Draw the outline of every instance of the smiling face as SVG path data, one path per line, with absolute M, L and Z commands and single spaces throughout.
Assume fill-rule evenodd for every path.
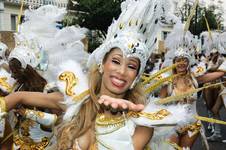
M 184 73 L 182 74 L 187 73 L 188 69 L 187 71 L 189 64 L 189 60 L 187 58 L 183 57 L 177 57 L 179 58 L 175 58 L 174 63 L 179 63 L 181 64 L 177 65 L 176 69 L 176 73 Z
M 137 76 L 140 64 L 139 60 L 136 58 L 132 57 L 124 58 L 123 55 L 122 51 L 118 48 L 114 48 L 107 55 L 103 64 L 103 71 L 101 87 L 100 94 L 102 95 L 106 95 L 118 98 L 123 98 L 125 94 Z

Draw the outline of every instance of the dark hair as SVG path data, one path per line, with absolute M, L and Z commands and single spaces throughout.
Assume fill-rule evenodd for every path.
M 47 83 L 47 81 L 34 69 L 29 65 L 28 64 L 25 70 L 24 68 L 24 72 L 23 76 L 24 80 L 18 80 L 19 83 L 24 85 L 23 86 L 21 89 L 23 91 L 28 91 L 43 92 L 44 88 Z M 9 69 L 15 68 L 13 67 L 18 67 L 22 68 L 21 65 L 20 61 L 15 58 L 14 58 L 9 61 L 9 63 L 11 68 Z

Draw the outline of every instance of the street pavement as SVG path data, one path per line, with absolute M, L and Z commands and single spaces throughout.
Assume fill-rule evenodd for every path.
M 205 117 L 209 116 L 207 114 L 207 110 L 204 104 L 204 103 L 203 99 L 199 99 L 197 102 L 198 115 L 199 114 L 201 116 L 207 116 Z M 218 142 L 209 142 L 209 144 L 210 150 L 226 150 L 226 143 Z M 192 150 L 205 150 L 204 146 L 202 145 L 200 137 L 199 136 L 198 140 L 197 140 L 192 148 Z M 221 117 L 221 121 L 222 120 L 226 121 L 226 112 L 225 108 L 222 108 L 220 112 Z M 221 125 L 221 127 L 223 139 L 226 139 L 226 127 L 225 125 Z M 206 131 L 206 135 L 210 135 L 210 133 L 207 129 L 207 123 L 203 122 L 203 124 L 205 127 Z

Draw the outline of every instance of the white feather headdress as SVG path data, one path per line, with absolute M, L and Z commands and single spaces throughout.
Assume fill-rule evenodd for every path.
M 134 82 L 135 84 L 139 79 L 144 70 L 147 61 L 150 55 L 155 48 L 157 41 L 157 34 L 162 24 L 164 24 L 163 20 L 165 21 L 166 15 L 169 11 L 170 7 L 169 6 L 170 4 L 168 0 L 127 0 L 121 4 L 122 12 L 118 19 L 113 21 L 112 25 L 109 27 L 106 39 L 105 40 L 102 45 L 93 52 L 90 57 L 88 63 L 89 66 L 95 63 L 96 64 L 101 65 L 105 54 L 109 52 L 112 48 L 116 48 L 116 47 L 121 49 L 125 57 L 137 57 L 140 61 L 140 69 L 137 77 Z
M 195 63 L 194 54 L 195 51 L 194 48 L 196 44 L 196 41 L 191 33 L 188 30 L 185 34 L 184 31 L 184 25 L 180 22 L 182 21 L 178 21 L 174 27 L 172 32 L 168 35 L 165 41 L 166 48 L 168 49 L 168 50 L 165 56 L 165 60 L 163 64 L 163 67 L 166 67 L 171 65 L 175 57 L 185 57 L 189 59 L 190 64 L 194 64 Z
M 46 70 L 48 65 L 48 60 L 47 51 L 46 53 L 47 48 L 50 43 L 49 39 L 54 37 L 54 36 L 59 29 L 57 27 L 57 21 L 60 21 L 63 17 L 66 12 L 65 9 L 60 9 L 55 6 L 47 5 L 45 6 L 39 7 L 38 9 L 34 10 L 26 10 L 25 13 L 25 22 L 21 24 L 19 32 L 15 34 L 15 38 L 16 46 L 14 50 L 10 53 L 9 60 L 13 59 L 14 58 L 18 59 L 21 63 L 23 68 L 26 68 L 27 65 L 31 65 L 32 67 L 37 69 L 40 70 Z
M 211 31 L 211 36 L 210 38 L 210 33 L 206 31 L 204 33 L 203 31 L 200 35 L 202 42 L 202 49 L 205 53 L 206 55 L 210 55 L 208 54 L 218 52 L 222 54 L 224 54 L 225 53 L 224 48 L 226 45 L 225 46 L 224 42 L 226 39 L 226 35 L 223 33 L 222 33 L 215 31 Z

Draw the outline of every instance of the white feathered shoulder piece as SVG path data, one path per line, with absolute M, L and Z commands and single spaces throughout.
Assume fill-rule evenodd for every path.
M 72 119 L 73 116 L 77 114 L 80 108 L 89 95 L 87 75 L 88 70 L 86 66 L 87 61 L 88 57 L 88 53 L 84 51 L 84 45 L 81 41 L 85 36 L 87 29 L 71 26 L 73 27 L 66 27 L 56 33 L 53 39 L 51 47 L 48 49 L 49 55 L 49 61 L 48 70 L 46 74 L 49 81 L 57 81 L 57 86 L 64 95 L 65 99 L 64 103 L 67 107 L 67 109 L 64 116 L 64 120 L 68 121 Z
M 192 115 L 187 108 L 186 105 L 179 105 L 181 104 L 176 105 L 172 105 L 168 106 L 158 105 L 154 104 L 154 101 L 158 99 L 150 96 L 149 101 L 150 101 L 146 106 L 144 110 L 138 115 L 141 117 L 134 117 L 132 120 L 138 125 L 150 127 L 161 126 L 168 126 L 183 125 L 192 121 L 193 120 L 193 116 Z
M 168 49 L 168 50 L 165 56 L 165 60 L 163 64 L 163 67 L 166 67 L 171 65 L 174 58 L 176 57 L 180 57 L 182 56 L 188 58 L 189 60 L 190 65 L 192 65 L 196 63 L 196 61 L 194 58 L 195 49 L 194 48 L 196 44 L 196 40 L 193 37 L 192 33 L 188 31 L 185 34 L 184 31 L 184 24 L 181 23 L 181 21 L 177 21 L 177 22 L 174 27 L 172 32 L 168 35 L 165 41 L 166 48 Z M 173 43 L 172 41 L 173 39 Z
M 58 77 L 59 70 L 58 65 L 63 64 L 68 60 L 75 61 L 79 64 L 85 69 L 87 60 L 89 55 L 88 54 L 88 53 L 84 51 L 84 45 L 81 41 L 85 36 L 86 31 L 87 33 L 87 29 L 73 26 L 69 27 L 66 27 L 61 30 L 60 30 L 54 35 L 55 36 L 48 41 L 51 43 L 47 46 L 49 58 L 48 61 L 48 69 L 45 75 L 49 82 L 54 82 Z
M 5 92 L 7 93 L 11 93 L 13 89 L 16 82 L 17 81 L 12 78 L 10 73 L 8 72 L 3 68 L 1 68 L 0 71 L 0 89 Z
M 68 107 L 64 116 L 64 120 L 68 120 L 67 121 L 71 120 L 73 116 L 77 114 L 81 106 L 89 96 L 89 92 L 87 74 L 85 73 L 87 73 L 81 65 L 81 64 L 75 61 L 69 60 L 70 61 L 66 61 L 59 66 L 58 67 L 60 71 L 59 71 L 58 75 L 58 79 L 57 84 L 62 94 L 63 92 L 65 100 L 63 103 Z
M 49 85 L 57 86 L 64 95 L 65 99 L 64 103 L 67 107 L 65 118 L 66 119 L 70 118 L 77 113 L 76 112 L 82 103 L 88 96 L 88 85 L 86 72 L 86 64 L 88 57 L 88 53 L 84 51 L 84 45 L 81 40 L 84 39 L 87 29 L 73 26 L 60 29 L 58 22 L 61 21 L 66 13 L 66 9 L 60 9 L 54 6 L 46 5 L 39 8 L 35 10 L 26 10 L 25 15 L 25 22 L 21 26 L 20 31 L 16 35 L 16 48 L 14 51 L 12 58 L 20 58 L 20 60 L 24 60 L 25 68 L 27 64 L 28 64 L 35 68 L 35 69 L 42 68 L 42 74 L 47 81 L 48 81 Z M 29 63 L 33 61 L 37 63 Z M 35 56 L 33 57 L 28 57 L 29 56 Z M 26 49 L 26 53 L 24 52 Z

